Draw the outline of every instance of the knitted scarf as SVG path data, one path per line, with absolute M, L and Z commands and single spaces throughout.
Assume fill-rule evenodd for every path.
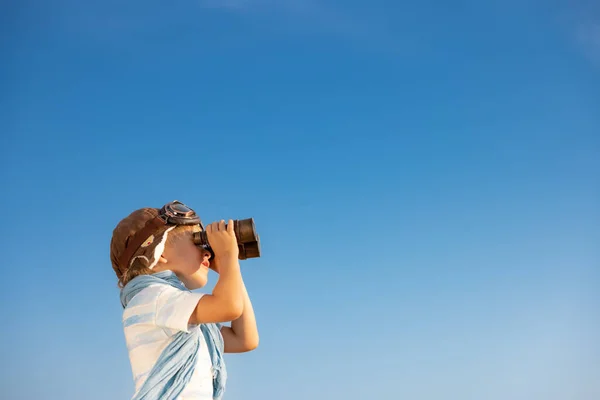
M 219 324 L 201 324 L 190 329 L 189 333 L 181 331 L 176 334 L 171 342 L 162 352 L 143 384 L 131 400 L 155 400 L 176 399 L 182 392 L 193 375 L 201 342 L 200 334 L 204 336 L 211 357 L 213 376 L 213 399 L 218 400 L 222 398 L 226 384 L 227 374 L 223 358 L 224 348 L 223 338 L 220 332 Z M 131 280 L 121 291 L 121 303 L 124 309 L 135 295 L 151 284 L 167 284 L 182 290 L 189 291 L 172 271 L 163 271 L 149 275 L 140 275 Z

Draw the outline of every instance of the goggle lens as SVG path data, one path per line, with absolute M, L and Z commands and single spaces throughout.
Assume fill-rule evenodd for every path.
M 178 214 L 183 214 L 181 215 L 187 216 L 191 214 L 196 214 L 193 210 L 182 203 L 172 203 L 170 209 L 174 212 Z

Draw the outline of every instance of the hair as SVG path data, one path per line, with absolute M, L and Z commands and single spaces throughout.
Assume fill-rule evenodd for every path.
M 128 243 L 138 231 L 142 229 L 148 221 L 156 217 L 159 213 L 159 209 L 153 208 L 143 208 L 134 211 L 128 216 L 120 221 L 113 231 L 110 247 L 110 256 L 112 267 L 118 279 L 118 285 L 121 289 L 131 280 L 140 275 L 152 274 L 156 272 L 149 268 L 150 260 L 146 257 L 136 257 L 129 266 L 124 266 L 120 269 L 120 258 L 124 251 Z M 195 226 L 187 225 L 180 225 L 171 230 L 168 235 L 166 240 L 165 247 L 171 246 L 182 238 L 187 236 L 197 228 Z M 139 249 L 133 254 L 136 255 L 139 253 Z M 156 245 L 155 243 L 152 250 Z

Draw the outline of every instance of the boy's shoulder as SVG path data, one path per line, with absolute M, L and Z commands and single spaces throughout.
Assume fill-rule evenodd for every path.
M 122 319 L 126 328 L 130 328 L 141 324 L 145 326 L 145 329 L 152 327 L 166 328 L 174 331 L 189 331 L 190 327 L 189 320 L 196 307 L 204 293 L 197 293 L 170 285 L 171 284 L 152 283 L 139 291 L 132 297 L 123 311 Z
M 130 300 L 125 308 L 126 309 L 149 303 L 156 302 L 162 293 L 169 290 L 169 285 L 157 283 L 153 283 L 142 289 Z M 178 290 L 178 289 L 171 287 L 173 289 Z

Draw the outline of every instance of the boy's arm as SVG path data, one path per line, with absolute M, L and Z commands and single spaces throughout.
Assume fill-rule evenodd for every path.
M 189 319 L 189 324 L 216 323 L 235 320 L 241 316 L 244 306 L 242 295 L 243 284 L 238 257 L 238 249 L 232 220 L 227 224 L 222 220 L 206 227 L 208 239 L 215 253 L 215 261 L 219 266 L 219 278 L 211 295 L 205 295 L 201 297 Z
M 237 257 L 233 260 L 220 263 L 225 264 L 230 263 L 232 267 L 222 268 L 219 279 L 213 290 L 211 295 L 206 294 L 200 298 L 196 307 L 189 320 L 190 324 L 213 323 L 217 323 L 229 321 L 239 318 L 242 314 L 244 305 L 240 294 L 243 284 Z
M 252 305 L 246 288 L 242 281 L 243 299 L 243 311 L 240 317 L 232 321 L 231 327 L 224 326 L 220 329 L 224 340 L 224 349 L 225 353 L 236 353 L 247 352 L 256 349 L 259 343 L 259 338 L 256 321 Z

